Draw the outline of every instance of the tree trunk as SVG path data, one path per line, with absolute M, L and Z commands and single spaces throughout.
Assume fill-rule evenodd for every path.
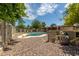
M 7 37 L 8 35 L 7 41 L 8 45 L 10 42 L 10 29 L 11 31 L 10 26 L 11 25 L 7 24 Z
M 10 44 L 12 39 L 12 28 L 10 24 L 8 22 L 7 24 L 7 29 L 6 27 L 7 31 L 6 29 L 7 33 L 7 44 Z
M 3 49 L 4 51 L 6 47 L 7 49 L 7 45 L 6 34 L 6 22 L 4 20 L 2 23 L 2 41 Z
M 9 33 L 10 33 L 9 39 L 11 42 L 12 38 L 12 28 L 10 24 L 9 27 L 10 25 L 9 29 L 10 29 Z

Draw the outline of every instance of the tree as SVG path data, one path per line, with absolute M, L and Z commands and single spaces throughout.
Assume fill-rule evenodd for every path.
M 49 26 L 53 27 L 57 25 L 56 24 L 52 24 Z
M 0 21 L 2 22 L 3 26 L 2 25 L 3 31 L 2 32 L 3 38 L 2 36 L 3 43 L 3 47 L 5 50 L 6 46 L 6 40 L 7 42 L 6 37 L 6 31 L 7 33 L 6 29 L 6 25 L 7 23 L 10 24 L 14 25 L 17 20 L 21 21 L 19 22 L 24 21 L 21 19 L 23 18 L 21 17 L 26 15 L 24 11 L 25 11 L 26 8 L 25 7 L 23 3 L 14 3 L 16 4 L 12 3 L 7 4 L 9 3 L 3 3 L 1 4 L 0 5 Z
M 45 28 L 46 27 L 46 23 L 44 22 L 42 22 L 42 27 Z
M 19 22 L 18 20 L 18 23 L 17 28 L 21 28 L 22 29 L 26 28 L 26 27 L 23 22 Z
M 79 23 L 79 3 L 72 3 L 74 4 L 70 4 L 68 8 L 66 9 L 64 19 L 65 22 L 64 25 L 72 25 L 76 23 Z
M 26 28 L 24 24 L 21 23 L 16 27 L 24 29 L 25 28 Z
M 43 26 L 42 25 L 40 21 L 35 19 L 34 21 L 33 19 L 31 26 L 33 27 L 31 28 L 39 29 Z
M 74 4 L 70 4 L 68 8 L 66 9 L 64 19 L 65 23 L 64 21 L 64 25 L 72 25 L 79 26 L 79 3 L 72 3 Z M 79 46 L 79 39 L 75 38 L 77 39 L 73 39 L 69 40 L 71 44 L 76 44 L 74 45 L 78 44 Z
M 27 25 L 27 29 L 30 29 L 32 27 L 29 25 Z

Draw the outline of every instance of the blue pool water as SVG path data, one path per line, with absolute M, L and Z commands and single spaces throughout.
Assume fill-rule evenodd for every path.
M 38 36 L 44 34 L 48 34 L 45 32 L 30 32 L 29 31 L 28 36 Z

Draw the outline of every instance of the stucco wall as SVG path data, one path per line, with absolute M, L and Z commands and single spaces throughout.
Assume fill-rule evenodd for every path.
M 69 31 L 73 31 L 74 29 L 74 27 L 72 26 L 62 26 L 60 30 Z
M 56 38 L 57 30 L 49 30 L 48 33 L 48 38 L 49 42 L 55 42 Z
M 48 32 L 48 38 L 49 42 L 53 42 L 52 41 L 54 42 L 58 40 L 58 35 L 61 35 L 59 34 L 57 35 L 58 32 L 60 32 L 55 30 L 51 30 L 49 31 Z M 69 36 L 70 40 L 77 38 L 76 37 L 76 32 L 72 31 L 65 31 L 63 32 L 67 32 Z

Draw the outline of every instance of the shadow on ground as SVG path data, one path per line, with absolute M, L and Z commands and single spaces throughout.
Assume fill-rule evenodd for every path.
M 4 49 L 4 51 L 12 50 L 10 46 L 15 45 L 21 41 L 14 40 L 16 39 L 11 39 L 10 43 L 8 43 L 7 48 Z
M 5 51 L 12 50 L 12 49 L 8 47 L 3 50 Z
M 11 42 L 7 44 L 10 45 L 15 45 L 21 41 L 14 40 L 16 39 L 11 39 Z
M 65 45 L 63 45 L 59 48 L 62 49 L 65 54 L 71 56 L 78 56 L 79 54 L 79 47 L 77 46 Z

